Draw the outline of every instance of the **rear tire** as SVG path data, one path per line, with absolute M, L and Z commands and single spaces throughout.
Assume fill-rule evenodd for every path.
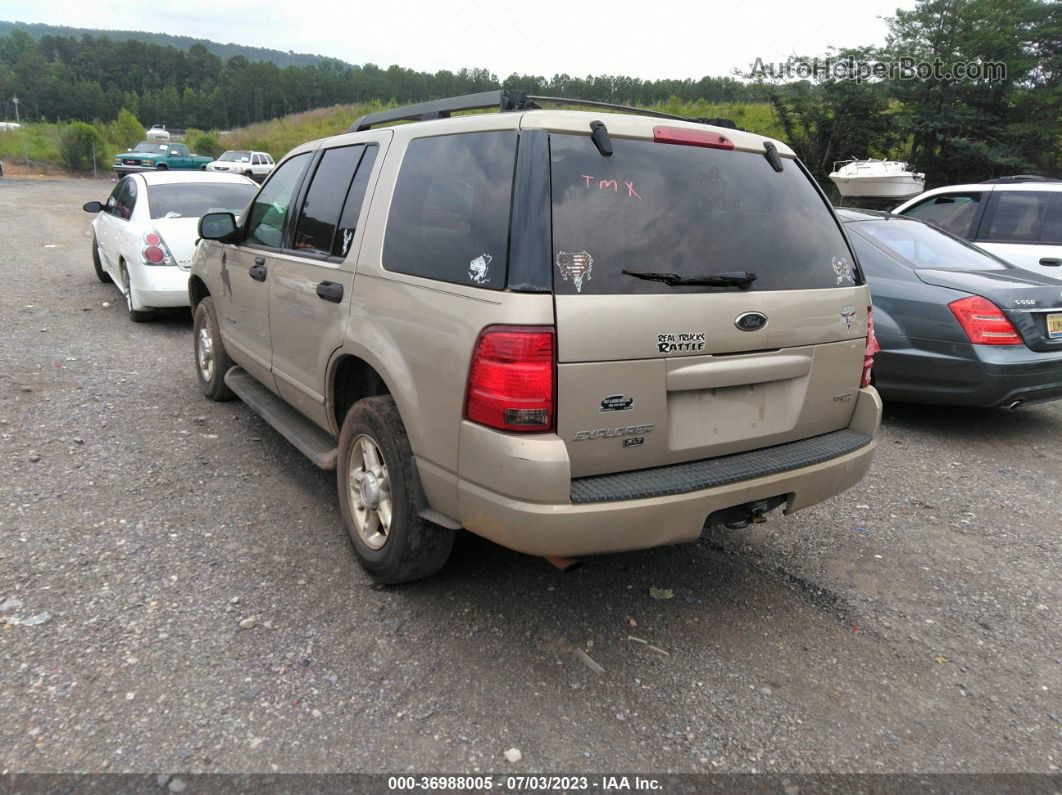
M 224 375 L 233 365 L 224 348 L 220 333 L 216 312 L 212 298 L 208 296 L 202 299 L 196 307 L 194 318 L 193 341 L 197 379 L 205 396 L 214 401 L 232 400 L 236 396 L 224 382 Z
M 341 514 L 360 563 L 379 583 L 396 584 L 424 578 L 436 573 L 445 565 L 452 548 L 455 532 L 420 518 L 416 491 L 415 464 L 408 438 L 393 398 L 386 395 L 366 398 L 353 405 L 348 412 L 340 432 L 337 478 Z
M 129 319 L 135 323 L 143 323 L 152 321 L 156 314 L 151 310 L 137 310 L 133 308 L 133 302 L 131 290 L 131 284 L 128 269 L 123 261 L 121 268 L 122 285 L 125 293 L 125 297 Z
M 92 253 L 94 270 L 99 281 L 103 283 L 112 283 L 112 278 L 104 269 L 100 258 L 97 238 L 94 232 L 92 240 Z

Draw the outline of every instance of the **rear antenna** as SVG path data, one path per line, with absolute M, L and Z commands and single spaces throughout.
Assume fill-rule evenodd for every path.
M 776 172 L 783 172 L 783 163 L 781 158 L 774 143 L 770 141 L 765 141 L 764 144 L 765 149 L 764 156 Z
M 609 134 L 604 123 L 598 120 L 590 122 L 590 128 L 592 131 L 591 139 L 602 156 L 608 157 L 613 154 L 613 149 Z

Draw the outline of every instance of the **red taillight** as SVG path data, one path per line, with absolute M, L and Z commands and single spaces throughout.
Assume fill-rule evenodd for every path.
M 490 326 L 481 333 L 472 357 L 467 387 L 465 415 L 467 419 L 500 430 L 515 432 L 547 432 L 554 428 L 554 330 L 546 327 Z
M 142 238 L 143 247 L 142 250 L 142 261 L 148 265 L 160 265 L 168 262 L 173 263 L 173 260 L 162 237 L 155 231 L 149 231 L 144 234 Z
M 719 149 L 732 150 L 734 146 L 733 142 L 720 133 L 704 130 L 690 129 L 678 127 L 656 126 L 653 131 L 654 135 L 654 141 L 660 143 L 695 146 Z
M 977 295 L 972 295 L 947 304 L 972 343 L 988 345 L 1011 345 L 1022 344 L 1023 340 L 1009 319 L 1000 308 L 984 297 Z
M 871 372 L 874 360 L 874 355 L 880 351 L 880 346 L 876 338 L 873 325 L 873 318 L 872 307 L 868 306 L 867 311 L 867 335 L 863 370 L 861 378 L 860 387 L 863 388 L 870 386 L 871 380 Z

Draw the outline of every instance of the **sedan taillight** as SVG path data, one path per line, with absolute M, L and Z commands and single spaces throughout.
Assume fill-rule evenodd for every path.
M 156 231 L 150 231 L 145 233 L 142 239 L 143 246 L 142 251 L 142 261 L 147 265 L 170 265 L 175 264 L 175 261 L 161 236 Z
M 874 360 L 874 355 L 880 351 L 880 346 L 876 338 L 873 325 L 873 314 L 872 307 L 868 306 L 867 311 L 867 334 L 863 370 L 860 385 L 860 389 L 871 385 L 871 372 Z
M 994 345 L 1011 345 L 1022 344 L 1023 340 L 1009 319 L 1002 310 L 989 300 L 979 295 L 972 295 L 952 302 L 948 306 L 973 344 Z

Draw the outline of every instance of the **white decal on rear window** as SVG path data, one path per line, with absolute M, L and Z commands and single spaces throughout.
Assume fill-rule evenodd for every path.
M 847 257 L 832 257 L 832 268 L 837 277 L 837 284 L 841 284 L 846 282 L 850 284 L 854 284 L 854 277 L 851 264 Z
M 556 255 L 556 265 L 564 281 L 572 280 L 577 292 L 581 292 L 584 279 L 589 280 L 592 274 L 593 258 L 588 252 L 584 251 L 573 253 L 561 252 Z
M 488 267 L 493 258 L 490 254 L 484 253 L 470 261 L 469 272 L 469 277 L 474 284 L 481 285 L 487 283 L 490 279 Z

